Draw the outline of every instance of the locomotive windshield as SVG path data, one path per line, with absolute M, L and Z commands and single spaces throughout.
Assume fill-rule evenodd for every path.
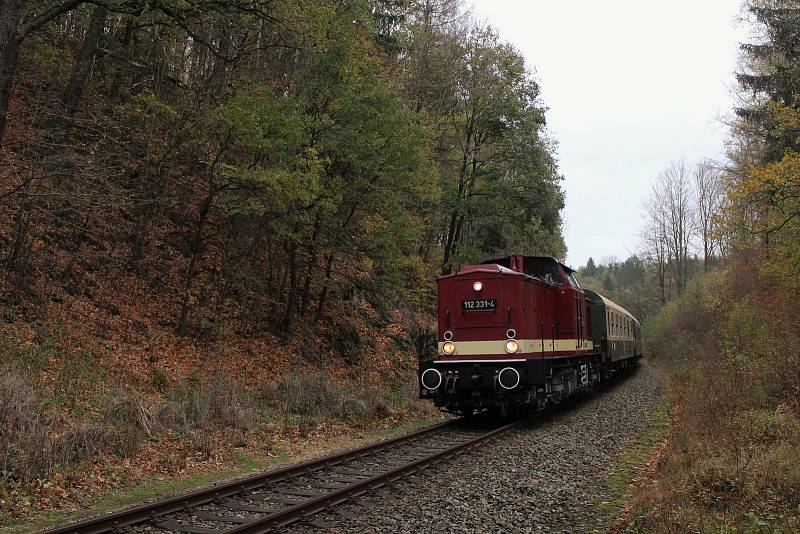
M 524 273 L 533 276 L 542 278 L 548 282 L 556 284 L 563 284 L 563 279 L 559 271 L 557 264 L 551 258 L 525 257 Z

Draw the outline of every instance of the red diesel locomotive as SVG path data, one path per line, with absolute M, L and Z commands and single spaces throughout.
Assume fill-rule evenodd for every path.
M 616 372 L 635 363 L 641 356 L 641 332 L 639 322 L 624 309 L 595 292 L 581 288 L 574 276 L 574 270 L 552 258 L 515 255 L 461 268 L 458 272 L 438 278 L 438 357 L 433 361 L 420 364 L 420 398 L 433 400 L 436 405 L 448 411 L 468 415 L 477 410 L 489 409 L 503 415 L 509 410 L 540 409 L 550 403 L 557 403 L 581 389 L 588 388 L 605 380 Z

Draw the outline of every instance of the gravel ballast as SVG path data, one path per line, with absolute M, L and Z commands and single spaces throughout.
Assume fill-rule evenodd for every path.
M 318 515 L 309 523 L 298 524 L 288 530 L 305 531 L 313 527 L 342 532 L 443 532 L 585 532 L 603 528 L 611 518 L 603 510 L 602 503 L 612 500 L 604 482 L 615 459 L 648 421 L 664 393 L 664 381 L 659 372 L 644 363 L 633 374 L 617 384 L 570 407 L 503 435 L 494 441 L 394 484 Z

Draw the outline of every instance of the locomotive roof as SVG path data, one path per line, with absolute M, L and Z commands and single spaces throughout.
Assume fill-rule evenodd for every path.
M 439 280 L 446 279 L 463 275 L 468 275 L 478 273 L 484 273 L 503 274 L 509 276 L 518 276 L 523 277 L 535 283 L 547 286 L 552 286 L 554 284 L 539 277 L 527 274 L 521 271 L 515 270 L 500 264 L 503 260 L 508 260 L 510 256 L 493 260 L 488 260 L 478 264 L 470 264 L 460 267 L 456 272 L 438 277 Z M 569 273 L 574 271 L 551 257 L 541 256 L 524 256 L 525 259 L 541 259 L 550 260 L 560 265 Z
M 524 259 L 540 259 L 551 260 L 559 265 L 568 273 L 572 273 L 576 271 L 570 267 L 556 259 L 550 256 L 523 256 Z M 506 259 L 512 256 L 512 255 L 502 257 L 484 261 L 482 264 L 492 264 Z
M 481 264 L 471 264 L 463 266 L 454 274 L 464 274 L 480 272 L 491 273 L 501 273 L 509 275 L 524 276 L 524 274 L 498 264 L 490 263 L 483 263 Z M 454 275 L 445 275 L 449 277 Z

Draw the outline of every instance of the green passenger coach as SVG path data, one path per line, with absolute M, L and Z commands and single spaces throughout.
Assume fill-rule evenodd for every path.
M 594 347 L 600 349 L 601 357 L 603 362 L 613 362 L 629 358 L 640 358 L 642 354 L 641 333 L 641 325 L 629 312 L 609 299 L 591 290 L 584 288 L 585 293 L 590 303 L 590 312 L 591 334 Z

